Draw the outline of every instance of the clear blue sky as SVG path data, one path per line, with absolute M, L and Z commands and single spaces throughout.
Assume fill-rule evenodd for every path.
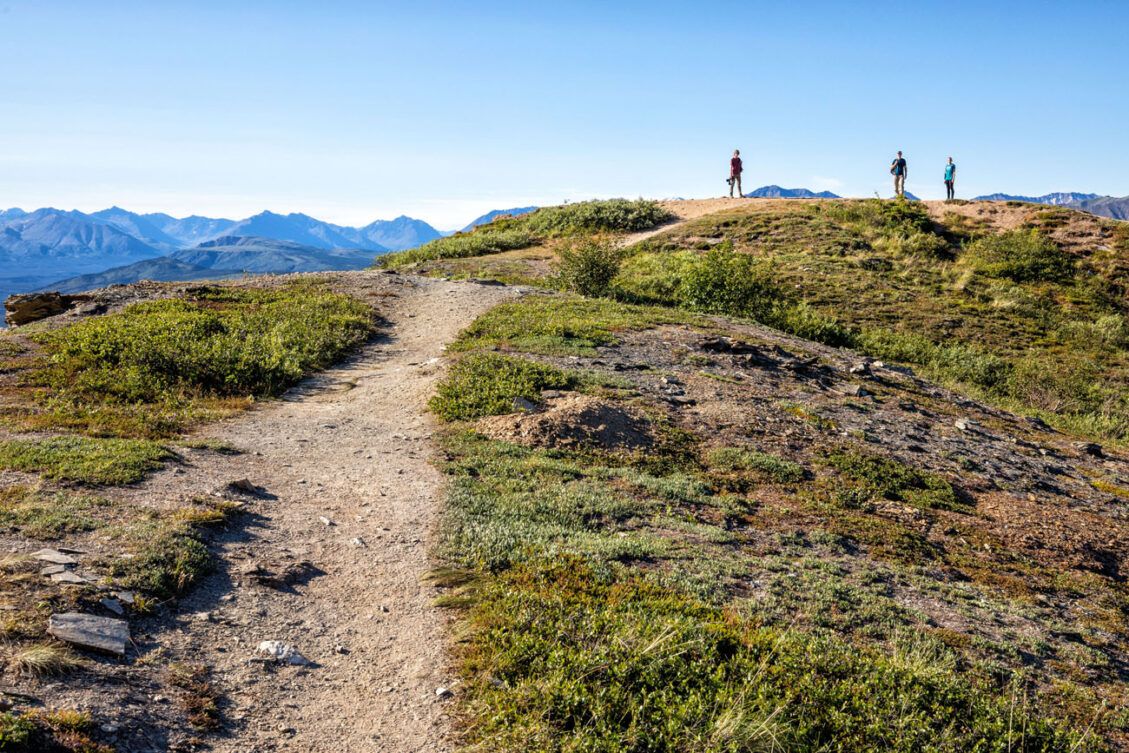
M 1129 2 L 1122 0 L 1063 2 L 644 2 L 286 2 L 0 0 L 0 206 L 127 209 L 240 217 L 269 207 L 353 225 L 406 212 L 449 229 L 490 208 L 603 196 L 698 197 L 722 194 L 730 150 L 740 146 L 747 166 L 745 189 L 772 183 L 864 196 L 889 193 L 887 166 L 899 147 L 911 161 L 908 189 L 924 197 L 943 197 L 942 164 L 951 153 L 959 164 L 959 195 L 999 191 L 1034 194 L 1063 189 L 1129 195 Z

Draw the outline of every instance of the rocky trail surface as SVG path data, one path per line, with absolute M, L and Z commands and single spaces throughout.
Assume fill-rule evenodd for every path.
M 504 288 L 371 274 L 364 277 L 380 288 L 380 313 L 388 322 L 384 334 L 351 360 L 309 380 L 279 402 L 205 431 L 204 436 L 245 450 L 244 454 L 210 459 L 151 479 L 138 493 L 172 496 L 246 478 L 260 490 L 250 494 L 243 527 L 221 544 L 222 569 L 180 604 L 180 626 L 158 638 L 168 654 L 210 666 L 214 681 L 225 697 L 228 734 L 211 749 L 243 753 L 255 751 L 446 751 L 444 720 L 451 677 L 444 653 L 443 617 L 433 604 L 435 592 L 424 580 L 430 566 L 429 545 L 440 507 L 441 477 L 431 464 L 433 423 L 426 410 L 445 346 L 475 317 L 514 292 Z M 253 661 L 262 641 L 278 641 L 300 652 L 295 664 Z

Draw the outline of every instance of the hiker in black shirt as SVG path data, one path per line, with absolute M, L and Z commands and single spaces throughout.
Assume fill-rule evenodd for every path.
M 894 186 L 896 196 L 904 198 L 905 192 L 905 180 L 908 173 L 908 169 L 907 162 L 903 156 L 902 152 L 898 150 L 896 159 L 892 162 L 890 171 L 894 178 Z

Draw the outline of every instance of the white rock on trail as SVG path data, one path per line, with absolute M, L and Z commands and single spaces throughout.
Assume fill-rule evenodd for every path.
M 270 659 L 276 662 L 299 666 L 307 665 L 311 663 L 293 646 L 276 640 L 261 641 L 256 651 L 256 658 Z

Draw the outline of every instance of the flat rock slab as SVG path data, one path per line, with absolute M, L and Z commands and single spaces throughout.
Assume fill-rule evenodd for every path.
M 91 579 L 77 574 L 68 570 L 61 571 L 49 574 L 50 579 L 54 582 L 79 585 L 89 583 Z
M 34 559 L 47 562 L 58 565 L 69 565 L 76 564 L 78 560 L 57 550 L 51 549 L 41 549 L 31 555 Z
M 50 615 L 47 632 L 59 640 L 78 646 L 114 654 L 124 657 L 130 636 L 128 621 L 79 613 L 64 613 Z

